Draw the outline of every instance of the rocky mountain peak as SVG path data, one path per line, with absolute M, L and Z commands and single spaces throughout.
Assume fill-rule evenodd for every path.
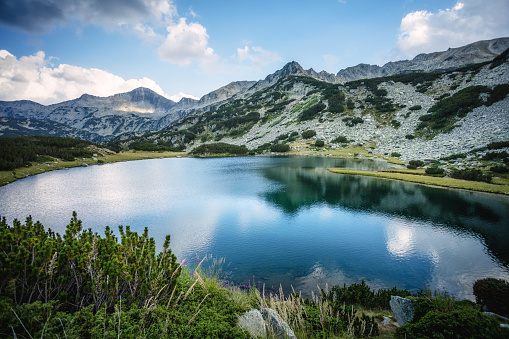
M 168 108 L 176 104 L 176 103 L 158 94 L 152 90 L 148 88 L 143 87 L 139 87 L 129 92 L 114 95 L 114 99 L 121 99 L 125 100 L 126 99 L 132 103 L 140 103 L 147 104 L 159 107 L 159 106 L 163 106 Z
M 287 63 L 280 71 L 280 76 L 295 75 L 302 74 L 306 74 L 305 70 L 304 70 L 298 62 L 294 61 Z

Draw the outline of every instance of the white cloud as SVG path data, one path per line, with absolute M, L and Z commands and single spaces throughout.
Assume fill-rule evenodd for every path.
M 31 100 L 43 104 L 50 104 L 77 98 L 85 93 L 98 96 L 109 96 L 117 93 L 126 92 L 139 87 L 147 87 L 173 101 L 173 98 L 192 97 L 183 93 L 172 96 L 167 95 L 157 83 L 149 78 L 131 79 L 126 80 L 121 77 L 100 69 L 93 68 L 89 69 L 65 64 L 61 64 L 53 68 L 49 63 L 50 58 L 46 58 L 45 52 L 39 51 L 34 55 L 17 58 L 6 50 L 0 50 L 0 100 L 8 101 L 19 100 Z
M 76 20 L 86 24 L 93 24 L 106 27 L 115 27 L 121 25 L 135 26 L 140 23 L 149 22 L 166 26 L 177 13 L 175 5 L 172 0 L 105 0 L 101 1 L 95 0 L 18 0 L 9 2 L 2 1 L 3 5 L 0 14 L 0 24 L 12 27 L 33 33 L 41 33 L 50 29 L 56 24 Z
M 208 36 L 205 27 L 197 23 L 193 23 L 187 24 L 185 18 L 181 18 L 178 24 L 167 26 L 168 33 L 163 43 L 159 49 L 159 54 L 162 60 L 179 65 L 187 65 L 194 61 L 198 61 L 206 69 L 211 69 L 218 59 L 212 48 L 208 46 Z
M 400 25 L 400 33 L 398 38 L 397 47 L 399 54 L 404 57 L 412 57 L 420 53 L 426 53 L 445 50 L 450 47 L 457 47 L 477 41 L 500 37 L 509 36 L 509 22 L 506 17 L 509 12 L 509 0 L 461 0 L 452 8 L 439 11 L 435 13 L 424 10 L 410 13 L 403 18 Z
M 237 57 L 240 62 L 244 62 L 246 61 L 250 62 L 252 66 L 258 69 L 266 65 L 276 62 L 281 61 L 280 55 L 276 52 L 266 50 L 260 47 L 256 46 L 249 47 L 246 44 L 244 48 L 237 48 Z
M 183 98 L 190 98 L 195 100 L 199 100 L 200 98 L 197 97 L 192 95 L 186 94 L 182 92 L 180 92 L 176 94 L 171 96 L 167 96 L 167 98 L 175 102 L 177 102 L 181 100 Z

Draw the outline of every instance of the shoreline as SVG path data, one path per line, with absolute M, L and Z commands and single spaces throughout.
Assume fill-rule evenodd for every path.
M 392 170 L 386 171 L 370 171 L 354 170 L 342 168 L 328 168 L 329 171 L 333 173 L 348 175 L 357 175 L 403 181 L 421 184 L 437 187 L 457 189 L 487 193 L 502 195 L 509 195 L 509 185 L 499 184 L 493 184 L 481 182 L 442 177 L 427 176 L 417 173 L 416 174 L 404 173 Z
M 99 165 L 110 163 L 162 158 L 189 157 L 188 152 L 175 152 L 129 151 L 112 154 L 101 154 L 96 159 L 88 158 L 72 161 L 63 161 L 59 160 L 48 163 L 41 163 L 35 164 L 29 167 L 18 168 L 13 171 L 0 171 L 0 187 L 27 177 L 55 170 L 63 170 L 76 167 Z M 397 180 L 445 188 L 458 189 L 502 195 L 509 195 L 509 184 L 500 184 L 471 181 L 442 177 L 426 176 L 422 171 L 416 170 L 414 174 L 405 169 L 399 170 L 368 171 L 366 170 L 354 170 L 342 168 L 327 168 L 328 171 L 338 174 L 367 176 L 385 179 Z M 349 154 L 333 154 L 326 152 L 306 151 L 308 152 L 291 152 L 280 155 L 291 156 L 327 156 L 329 157 L 367 159 L 385 161 L 391 163 L 398 163 L 374 156 L 369 156 L 353 157 Z
M 77 167 L 99 165 L 111 163 L 150 159 L 164 158 L 185 157 L 189 156 L 187 152 L 161 152 L 139 151 L 134 152 L 129 151 L 119 153 L 98 155 L 95 160 L 91 158 L 87 158 L 79 160 L 67 161 L 57 160 L 53 162 L 39 163 L 34 164 L 29 167 L 25 167 L 17 168 L 12 171 L 0 171 L 0 187 L 24 178 L 56 170 L 64 170 Z

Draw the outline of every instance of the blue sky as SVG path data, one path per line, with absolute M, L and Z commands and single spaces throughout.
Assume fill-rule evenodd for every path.
M 342 69 L 362 63 L 382 65 L 386 62 L 412 58 L 417 54 L 445 50 L 450 47 L 458 47 L 475 41 L 509 36 L 509 0 L 390 0 L 327 0 L 305 1 L 272 0 L 268 1 L 192 0 L 0 0 L 0 100 L 15 100 L 26 99 L 48 104 L 76 98 L 84 93 L 106 96 L 144 86 L 177 101 L 182 95 L 198 97 L 234 81 L 262 79 L 294 59 L 304 67 L 336 73 Z

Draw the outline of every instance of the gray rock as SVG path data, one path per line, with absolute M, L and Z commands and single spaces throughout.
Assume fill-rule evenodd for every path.
M 256 338 L 266 338 L 267 336 L 266 324 L 259 310 L 253 309 L 241 316 L 238 321 L 238 326 L 239 326 L 246 331 L 252 336 Z
M 390 317 L 384 317 L 383 321 L 383 325 L 384 327 L 388 326 L 391 322 L 391 321 Z
M 293 331 L 285 321 L 281 318 L 277 312 L 272 309 L 268 308 L 263 308 L 261 312 L 266 322 L 267 322 L 271 332 L 274 337 L 280 339 L 297 339 Z
M 397 296 L 391 296 L 390 304 L 391 310 L 392 310 L 399 325 L 403 326 L 407 324 L 413 320 L 415 307 L 413 300 L 408 299 Z

